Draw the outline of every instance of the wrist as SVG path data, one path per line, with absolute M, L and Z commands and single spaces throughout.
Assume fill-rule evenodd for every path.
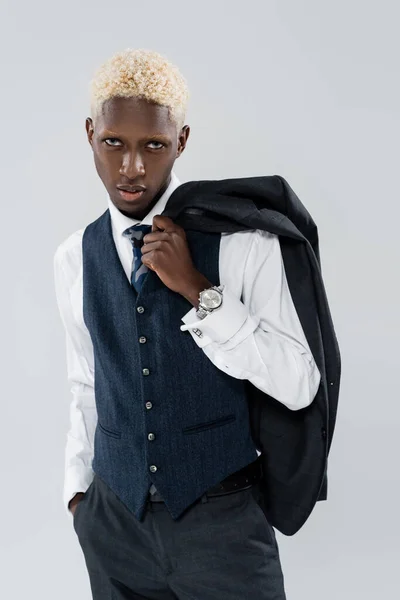
M 69 502 L 68 504 L 68 508 L 70 509 L 78 503 L 84 495 L 84 493 L 83 492 L 79 492 L 75 494 Z
M 185 288 L 181 293 L 197 310 L 199 306 L 199 296 L 200 292 L 213 286 L 213 285 L 202 273 L 197 272 L 191 277 L 190 277 Z

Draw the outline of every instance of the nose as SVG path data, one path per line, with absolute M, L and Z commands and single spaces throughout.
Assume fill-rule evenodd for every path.
M 126 153 L 123 158 L 123 159 L 119 173 L 129 179 L 133 180 L 139 176 L 144 176 L 145 172 L 144 161 L 139 153 Z

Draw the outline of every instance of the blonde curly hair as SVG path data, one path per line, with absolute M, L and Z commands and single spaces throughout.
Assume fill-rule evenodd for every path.
M 90 103 L 92 120 L 95 121 L 105 101 L 114 97 L 140 97 L 160 105 L 168 107 L 171 120 L 176 123 L 178 134 L 184 125 L 187 105 L 189 94 L 187 84 L 177 67 L 157 52 L 141 49 L 128 49 L 117 53 L 99 67 L 90 83 Z

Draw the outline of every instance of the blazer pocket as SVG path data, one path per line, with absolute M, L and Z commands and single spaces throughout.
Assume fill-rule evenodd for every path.
M 118 438 L 122 437 L 121 436 L 121 432 L 109 429 L 110 428 L 107 428 L 98 421 L 98 425 L 101 431 L 105 434 L 111 437 Z
M 199 432 L 224 425 L 232 422 L 236 420 L 236 415 L 232 414 L 210 421 L 196 425 L 183 428 L 183 433 L 186 434 L 198 433 Z

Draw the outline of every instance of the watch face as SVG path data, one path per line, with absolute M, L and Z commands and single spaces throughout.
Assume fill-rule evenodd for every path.
M 222 301 L 221 294 L 217 291 L 213 289 L 209 289 L 204 291 L 200 294 L 201 304 L 208 309 L 214 309 L 220 306 Z

